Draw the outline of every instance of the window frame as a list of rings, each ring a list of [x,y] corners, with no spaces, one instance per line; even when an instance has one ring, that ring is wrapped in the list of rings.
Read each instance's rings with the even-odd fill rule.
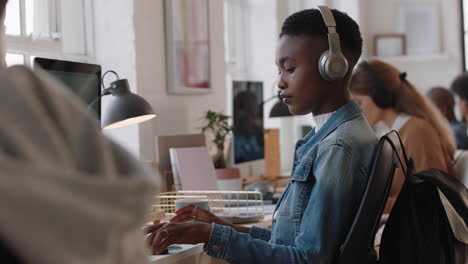
[[[49,0],[49,18],[50,24],[49,29],[51,36],[48,38],[43,38],[37,37],[32,34],[27,35],[26,30],[26,20],[25,16],[26,12],[25,7],[26,0],[19,0],[20,8],[20,35],[9,35],[5,34],[5,53],[19,54],[24,56],[24,66],[32,66],[31,57],[43,57],[55,59],[72,60],[72,61],[93,63],[95,61],[94,56],[93,28],[94,24],[93,17],[92,0],[80,0],[83,10],[82,18],[83,22],[77,26],[83,27],[84,37],[83,46],[83,54],[72,52],[64,52],[64,47],[66,40],[64,42],[63,25],[61,18],[65,8],[67,8],[67,1],[59,0]]]

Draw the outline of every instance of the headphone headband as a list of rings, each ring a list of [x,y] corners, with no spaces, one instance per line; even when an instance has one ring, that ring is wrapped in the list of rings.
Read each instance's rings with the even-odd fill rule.
[[[330,9],[326,6],[319,6],[317,7],[321,14],[325,24],[327,28],[329,33],[335,33],[336,31],[336,22],[332,13]],[[333,32],[330,31],[333,30]]]
[[[339,34],[336,31],[336,22],[332,12],[327,6],[319,6],[317,7],[320,12],[328,32],[327,36],[329,45],[329,50],[328,50],[322,54],[319,60],[319,69],[320,73],[325,80],[332,81],[343,78],[346,74],[348,69],[348,63],[345,57],[341,51]]]

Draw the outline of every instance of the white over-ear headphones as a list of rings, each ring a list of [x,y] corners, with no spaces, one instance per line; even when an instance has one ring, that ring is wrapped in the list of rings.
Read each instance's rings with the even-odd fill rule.
[[[330,9],[326,6],[318,6],[318,9],[320,12],[328,30],[328,34],[329,50],[325,51],[320,57],[318,64],[319,71],[321,75],[325,80],[332,81],[337,80],[342,78],[346,75],[348,68],[348,63],[346,58],[341,51],[339,35],[336,31],[336,23],[333,15]]]

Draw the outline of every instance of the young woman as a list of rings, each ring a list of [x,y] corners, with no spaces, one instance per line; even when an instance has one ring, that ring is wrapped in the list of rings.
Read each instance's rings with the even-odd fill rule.
[[[447,122],[442,115],[430,101],[418,91],[407,79],[406,73],[402,73],[391,65],[379,60],[361,62],[353,74],[350,83],[350,88],[352,95],[362,107],[365,115],[371,126],[378,128],[385,127],[384,131],[398,130],[409,156],[415,159],[414,170],[418,171],[430,168],[437,168],[455,176],[452,166],[452,162],[455,149],[455,142],[453,134]],[[389,213],[404,182],[403,172],[400,168],[395,174],[389,198],[384,213]]]
[[[358,26],[349,16],[338,11],[322,8],[322,10],[313,9],[301,11],[290,16],[283,24],[277,49],[276,60],[279,72],[279,87],[283,100],[292,114],[312,114],[318,126],[313,131],[297,143],[292,174],[287,188],[275,210],[272,230],[240,227],[226,223],[210,213],[195,207],[185,207],[176,212],[177,216],[173,221],[199,220],[187,222],[156,225],[148,227],[148,242],[155,253],[162,252],[169,244],[184,243],[205,243],[205,250],[209,255],[235,263],[282,263],[331,263],[348,231],[362,197],[367,181],[371,158],[378,139],[362,114],[362,110],[356,102],[350,100],[348,86],[351,70],[361,55],[362,41]],[[327,21],[336,20],[336,30],[339,34],[334,33],[334,26],[325,27],[324,16]]]

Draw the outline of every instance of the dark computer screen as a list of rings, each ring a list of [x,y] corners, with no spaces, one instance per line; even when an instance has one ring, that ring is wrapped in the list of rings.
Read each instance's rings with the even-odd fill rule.
[[[94,64],[82,63],[59,60],[42,58],[34,58],[34,67],[38,66],[47,72],[61,82],[75,94],[82,99],[85,104],[89,106],[94,102],[92,109],[97,115],[100,120],[101,113],[101,100],[99,99],[101,91],[101,66]]]
[[[264,158],[264,136],[263,113],[263,82],[241,81],[233,81],[233,107],[234,147],[234,159],[236,164],[239,163],[257,160]]]

